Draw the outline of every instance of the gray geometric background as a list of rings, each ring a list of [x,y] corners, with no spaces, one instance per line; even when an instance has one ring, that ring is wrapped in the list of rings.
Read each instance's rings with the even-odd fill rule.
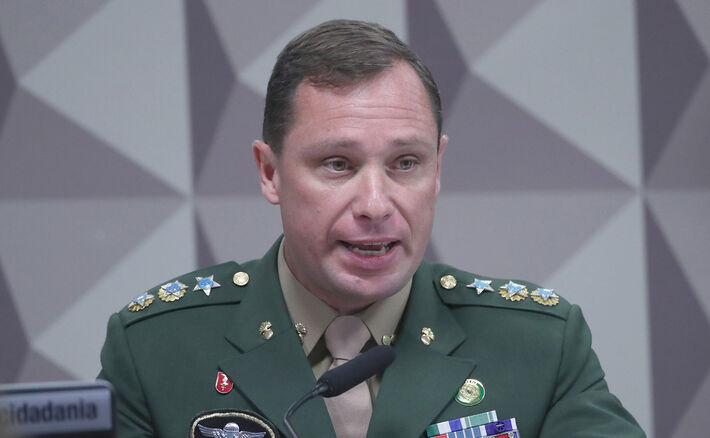
[[[220,261],[259,258],[280,232],[279,210],[262,199],[249,145],[260,135],[265,86],[277,52],[295,34],[326,19],[342,17],[381,22],[406,40],[432,69],[441,87],[449,145],[444,157],[442,187],[428,258],[492,276],[523,278],[551,287],[584,309],[610,386],[652,437],[679,437],[710,429],[710,268],[710,3],[705,0],[529,0],[449,2],[407,1],[175,1],[76,0],[69,2],[7,0],[0,7],[0,382],[95,378],[107,318],[138,293],[180,273]]]

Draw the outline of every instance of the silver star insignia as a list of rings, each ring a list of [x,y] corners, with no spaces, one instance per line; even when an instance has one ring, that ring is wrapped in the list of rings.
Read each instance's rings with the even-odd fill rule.
[[[521,292],[524,288],[524,286],[520,284],[510,281],[505,285],[501,287],[509,292],[510,296],[511,295],[521,294]]]
[[[481,280],[475,277],[474,280],[471,284],[466,285],[466,287],[471,288],[475,288],[477,292],[477,295],[479,295],[485,291],[495,291],[490,285],[493,280]]]
[[[515,301],[520,301],[524,299],[528,296],[528,291],[526,285],[516,283],[510,280],[508,283],[500,287],[501,295],[508,300]]]
[[[207,296],[209,296],[212,288],[216,288],[222,286],[213,279],[214,275],[210,275],[209,277],[196,277],[197,283],[193,290],[194,291],[202,290]]]

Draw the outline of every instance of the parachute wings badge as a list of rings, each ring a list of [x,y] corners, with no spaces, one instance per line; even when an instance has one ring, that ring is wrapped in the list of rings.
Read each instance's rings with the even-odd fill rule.
[[[202,435],[206,437],[219,438],[263,438],[266,434],[266,432],[255,432],[241,431],[238,424],[229,422],[223,429],[206,427],[200,424],[197,425]]]

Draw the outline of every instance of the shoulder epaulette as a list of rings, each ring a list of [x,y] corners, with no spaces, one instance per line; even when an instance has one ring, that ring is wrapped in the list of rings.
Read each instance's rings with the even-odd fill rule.
[[[135,297],[121,310],[120,315],[123,323],[127,325],[168,312],[194,307],[240,302],[244,292],[243,286],[247,285],[249,278],[246,269],[235,262],[231,261],[184,274],[162,283]]]
[[[569,311],[570,303],[558,295],[554,289],[545,288],[530,282],[520,280],[497,278],[475,274],[457,269],[443,264],[430,264],[431,274],[436,288],[442,300],[448,305],[469,306],[480,306],[495,307],[537,312],[547,314],[565,319]]]

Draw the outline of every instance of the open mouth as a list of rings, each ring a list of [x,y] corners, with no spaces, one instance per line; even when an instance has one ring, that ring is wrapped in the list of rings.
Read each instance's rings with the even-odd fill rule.
[[[388,241],[384,242],[379,242],[357,243],[342,242],[349,250],[357,254],[367,256],[377,256],[384,255],[393,248],[396,242],[392,241]]]

